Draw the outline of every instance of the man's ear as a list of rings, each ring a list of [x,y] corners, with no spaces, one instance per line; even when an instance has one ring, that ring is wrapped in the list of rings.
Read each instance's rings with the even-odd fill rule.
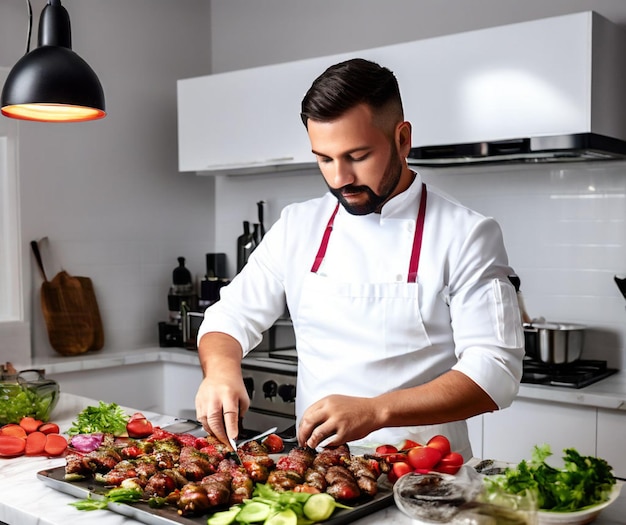
[[[407,121],[403,121],[397,125],[396,130],[396,145],[399,153],[402,158],[407,158],[411,148],[411,144],[412,128],[411,123]]]

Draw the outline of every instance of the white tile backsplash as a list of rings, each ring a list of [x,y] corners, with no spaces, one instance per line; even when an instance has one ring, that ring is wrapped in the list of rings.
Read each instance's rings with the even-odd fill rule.
[[[613,280],[614,274],[626,274],[626,162],[607,162],[530,165],[511,165],[465,168],[419,169],[424,179],[471,208],[497,219],[501,225],[511,264],[520,276],[528,310],[532,316],[543,316],[549,320],[583,323],[588,326],[583,357],[589,359],[607,359],[611,366],[625,368],[626,304]],[[278,216],[277,210],[288,203],[320,195],[326,190],[320,174],[308,173],[294,176],[222,177],[216,183],[216,233],[217,251],[226,251],[233,262],[235,240],[243,220],[254,220],[255,202],[262,198],[269,203],[271,222]]]

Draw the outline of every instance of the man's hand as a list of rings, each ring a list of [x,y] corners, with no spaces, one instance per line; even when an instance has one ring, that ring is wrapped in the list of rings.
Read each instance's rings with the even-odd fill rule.
[[[233,439],[237,438],[239,427],[239,419],[243,417],[249,406],[249,398],[240,374],[238,379],[233,377],[230,383],[226,377],[224,382],[217,383],[208,378],[203,379],[196,395],[196,415],[206,431],[213,434],[223,443],[229,444],[229,437]]]
[[[249,408],[250,401],[243,380],[241,370],[242,351],[238,342],[227,334],[216,332],[204,334],[201,340],[198,351],[204,375],[195,399],[196,417],[202,424],[205,430],[213,434],[224,444],[229,444],[229,437],[235,439],[238,435],[239,421]]]
[[[315,448],[321,443],[333,446],[363,438],[373,431],[388,427],[412,426],[437,424],[466,419],[475,415],[496,410],[498,407],[485,391],[464,374],[455,370],[451,370],[431,381],[422,385],[390,392],[371,398],[354,397],[339,395],[330,395],[311,405],[303,414],[298,431],[298,439],[301,446],[307,445]]]
[[[335,446],[362,438],[374,431],[379,429],[375,400],[368,398],[337,395],[330,395],[316,402],[305,411],[300,421],[298,432],[298,439],[300,446],[308,446],[315,449],[321,442],[325,446]]]

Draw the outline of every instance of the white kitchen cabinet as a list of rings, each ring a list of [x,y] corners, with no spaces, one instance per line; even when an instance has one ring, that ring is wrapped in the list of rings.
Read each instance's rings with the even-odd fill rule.
[[[626,455],[624,452],[624,448],[626,441],[626,412],[619,410],[598,409],[597,432],[597,456],[606,460],[612,466],[616,476],[622,478],[626,478]]]
[[[596,456],[596,408],[559,403],[520,399],[518,398],[508,409],[483,415],[483,458],[488,458],[517,463],[523,459],[530,459],[534,445],[546,443],[550,445],[553,455],[548,462],[556,467],[562,465],[562,451],[566,448],[574,448],[584,455]]]
[[[300,102],[312,80],[321,73],[327,64],[323,58],[249,69],[182,80],[178,81],[178,116],[179,170],[208,174],[258,172],[268,169],[275,171],[312,166],[315,160],[312,154],[306,131],[300,119]]]
[[[485,457],[482,455],[483,443],[483,415],[478,415],[467,420],[468,434],[474,457]]]
[[[162,389],[163,381],[163,368],[161,363],[156,362],[97,369],[81,370],[55,374],[46,374],[46,377],[58,381],[61,392],[70,393],[104,401],[108,403],[116,403],[123,406],[131,406],[140,410],[152,411],[164,413],[162,405],[163,393]]]
[[[195,419],[195,398],[197,390],[202,380],[202,371],[199,364],[193,366],[177,363],[163,362],[163,383],[162,388],[163,394],[163,413],[169,414],[178,417],[183,417]]]

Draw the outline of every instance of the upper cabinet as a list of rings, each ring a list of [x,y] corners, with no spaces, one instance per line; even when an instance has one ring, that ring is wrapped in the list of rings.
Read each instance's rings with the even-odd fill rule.
[[[624,70],[617,28],[607,20],[591,11],[421,40],[365,50],[182,80],[178,84],[179,170],[212,174],[291,170],[314,165],[308,137],[300,119],[300,103],[313,80],[332,64],[355,56],[373,60],[391,69],[397,76],[403,98],[406,119],[413,124],[413,147],[443,144],[455,144],[591,132],[622,138],[626,136],[626,104],[621,103]]]
[[[328,64],[326,60],[316,59],[249,69],[182,80],[178,84],[179,167],[179,171],[193,171],[205,174],[236,173],[290,170],[313,165],[315,161],[305,128],[300,119],[300,102],[314,78],[319,75]]]

